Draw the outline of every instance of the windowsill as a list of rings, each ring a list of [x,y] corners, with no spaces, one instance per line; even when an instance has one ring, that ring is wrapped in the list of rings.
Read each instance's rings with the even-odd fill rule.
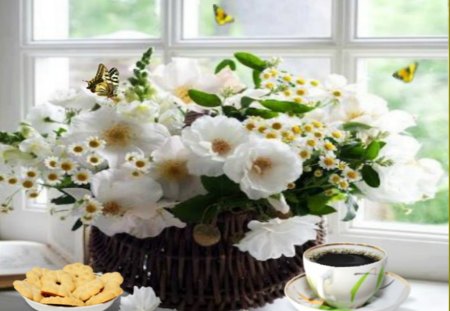
[[[397,311],[417,311],[430,310],[431,306],[433,311],[447,311],[449,303],[448,292],[448,284],[443,282],[417,281],[413,279],[410,283],[412,287],[411,293],[407,300],[403,303]],[[9,290],[5,291],[0,291],[1,310],[18,311],[33,310],[27,306],[24,300],[19,297],[18,293]],[[286,299],[281,299],[272,304],[262,308],[256,309],[253,311],[293,311],[295,310]],[[118,311],[118,302],[116,302],[113,307],[108,310],[110,311]]]

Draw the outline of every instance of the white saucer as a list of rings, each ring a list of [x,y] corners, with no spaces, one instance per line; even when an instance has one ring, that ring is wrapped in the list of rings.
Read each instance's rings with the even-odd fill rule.
[[[118,297],[117,297],[112,300],[102,304],[92,305],[91,306],[73,307],[56,306],[43,304],[33,301],[22,296],[31,308],[38,311],[68,311],[66,310],[75,311],[103,311],[110,307]]]
[[[395,273],[390,272],[386,272],[382,289],[365,305],[359,308],[352,310],[363,311],[393,311],[397,309],[401,303],[403,303],[409,295],[411,287],[407,281]],[[288,282],[285,287],[284,292],[286,296],[291,303],[297,310],[302,311],[326,310],[349,311],[348,309],[340,309],[324,305],[324,302],[314,294],[307,283],[305,274],[301,274]]]

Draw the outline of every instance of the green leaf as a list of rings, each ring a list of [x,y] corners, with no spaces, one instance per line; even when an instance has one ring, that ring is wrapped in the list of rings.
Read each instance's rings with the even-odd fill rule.
[[[371,166],[367,165],[365,165],[362,169],[361,171],[363,180],[371,187],[375,187],[373,188],[379,187],[380,183],[380,179],[378,174]]]
[[[222,104],[221,100],[217,95],[208,93],[193,89],[192,89],[188,91],[188,93],[189,97],[196,103],[199,105],[206,107],[216,107],[221,105]]]
[[[265,119],[270,119],[278,116],[278,114],[279,113],[268,110],[255,108],[247,108],[245,111],[245,115],[248,116],[257,116],[261,117]]]
[[[51,199],[51,203],[58,205],[73,204],[77,201],[72,197],[72,196],[64,194],[56,198]]]
[[[379,273],[377,277],[377,281],[376,288],[377,290],[381,287],[383,279],[384,279],[384,266],[382,266]]]
[[[241,192],[240,191],[239,185],[234,182],[224,175],[220,175],[222,176],[214,177],[202,176],[201,179],[202,184],[207,191],[211,194],[213,194],[218,197],[222,197]]]
[[[330,199],[331,198],[322,193],[321,193],[317,195],[309,196],[307,199],[307,206],[311,214],[316,215],[324,215],[336,212],[336,210],[332,207],[327,205]]]
[[[342,220],[343,221],[348,221],[353,220],[356,216],[356,212],[358,211],[359,207],[356,200],[355,200],[354,196],[350,195],[349,195],[346,200],[345,203],[347,210],[346,214]]]
[[[261,79],[260,77],[261,71],[257,70],[253,70],[252,75],[252,77],[255,88],[260,88],[261,84]]]
[[[228,117],[232,117],[241,120],[245,119],[244,118],[240,112],[239,110],[232,106],[223,106],[222,109],[224,115]]]
[[[340,157],[346,159],[356,159],[360,160],[364,157],[365,151],[364,146],[360,143],[352,143],[354,144],[350,144],[342,146],[340,153]]]
[[[305,105],[294,102],[289,101],[285,101],[269,99],[268,100],[264,100],[260,102],[263,106],[271,110],[276,112],[300,114],[308,112],[314,109],[314,107],[310,107]]]
[[[348,122],[342,125],[343,129],[347,131],[354,131],[367,130],[371,128],[373,128],[372,127],[366,124],[358,122]]]
[[[8,145],[12,145],[17,144],[23,141],[25,138],[22,133],[18,132],[8,133],[10,132],[0,132],[0,143],[2,143]]]
[[[236,52],[234,55],[237,60],[242,64],[248,67],[258,71],[262,71],[267,67],[267,63],[263,60],[258,57],[257,56],[247,52]]]
[[[83,226],[83,224],[81,220],[79,219],[78,218],[72,227],[71,230],[74,231],[78,230],[79,228]]]
[[[219,73],[221,70],[228,66],[232,71],[236,70],[236,65],[234,61],[230,59],[224,59],[216,66],[215,70],[215,74]]]
[[[248,108],[252,102],[253,103],[254,101],[258,101],[253,98],[247,96],[243,96],[240,101],[241,107],[244,108]]]
[[[374,141],[371,142],[365,150],[365,158],[369,160],[374,160],[378,155],[381,148],[381,145],[379,141],[374,140]]]
[[[182,202],[178,204],[173,208],[168,211],[173,212],[171,213],[182,221],[188,223],[199,223],[204,222],[212,218],[218,211],[217,205],[212,205],[217,202],[216,196],[211,194],[205,195],[198,195],[188,200]]]
[[[356,282],[356,284],[352,287],[351,292],[351,302],[355,301],[356,295],[360,287],[365,280],[368,276],[371,273],[367,272]]]

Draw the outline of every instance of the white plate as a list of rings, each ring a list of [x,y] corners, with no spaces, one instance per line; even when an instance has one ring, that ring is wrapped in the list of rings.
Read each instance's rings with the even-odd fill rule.
[[[103,311],[110,307],[118,297],[112,300],[102,304],[92,305],[93,306],[72,307],[56,306],[43,304],[30,300],[22,296],[28,304],[29,305],[35,310],[40,311],[69,311],[67,310],[74,311]]]
[[[384,284],[379,292],[365,305],[353,310],[362,311],[393,311],[397,309],[400,304],[404,302],[409,295],[410,291],[410,285],[406,280],[394,273],[390,272],[386,272],[384,280]],[[323,305],[324,302],[314,294],[307,283],[305,274],[301,274],[288,282],[285,287],[284,291],[286,296],[291,303],[297,310],[302,311],[327,310],[338,310],[343,311],[347,310],[330,307]]]

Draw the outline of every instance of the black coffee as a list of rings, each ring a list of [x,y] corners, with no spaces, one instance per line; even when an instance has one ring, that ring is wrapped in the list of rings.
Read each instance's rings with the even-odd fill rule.
[[[374,263],[380,259],[369,254],[355,253],[331,252],[327,252],[318,255],[314,258],[312,258],[312,261],[316,262],[323,265],[337,267],[344,267],[359,266]]]

